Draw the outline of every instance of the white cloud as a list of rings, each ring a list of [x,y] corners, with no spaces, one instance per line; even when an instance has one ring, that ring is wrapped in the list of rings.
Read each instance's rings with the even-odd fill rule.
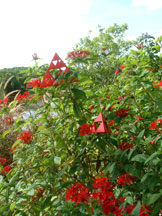
[[[138,6],[144,6],[148,9],[151,10],[155,10],[161,8],[162,8],[162,0],[132,0],[132,5],[133,7]]]
[[[79,38],[87,34],[88,30],[92,27],[85,23],[83,17],[91,10],[92,0],[84,0],[80,1],[74,0],[4,0],[6,1],[0,0],[0,68],[6,67],[19,66],[26,66],[32,63],[31,61],[33,52],[37,52],[39,56],[43,58],[44,63],[49,63],[52,58],[54,53],[57,52],[65,57],[65,53],[72,49],[75,43],[79,41]]]

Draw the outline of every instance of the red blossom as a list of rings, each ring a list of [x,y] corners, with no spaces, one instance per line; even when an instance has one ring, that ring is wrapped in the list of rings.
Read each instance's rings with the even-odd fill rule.
[[[156,129],[157,128],[157,124],[158,120],[155,120],[151,123],[149,124],[152,125],[148,128],[152,129]]]
[[[17,101],[21,101],[25,99],[29,99],[33,98],[33,96],[29,96],[30,93],[28,92],[24,92],[21,96],[21,94],[18,95],[16,99]]]
[[[145,119],[139,116],[137,116],[137,120],[132,124],[136,124],[139,120],[143,120]]]
[[[128,173],[125,174],[118,177],[118,182],[117,180],[118,185],[123,186],[124,186],[128,184],[134,183],[136,180],[134,176],[132,176]]]
[[[153,211],[150,209],[150,206],[142,206],[140,210],[139,216],[149,216],[149,213]],[[130,214],[131,214],[134,209],[136,206],[134,205],[127,205],[125,211]]]
[[[154,87],[153,85],[154,88],[161,87],[162,85],[162,79],[159,84],[154,83]]]
[[[16,147],[18,146],[13,146],[15,147],[11,148],[10,149],[11,154],[13,151],[17,149],[21,149],[21,147],[20,146]]]
[[[96,105],[91,105],[93,106],[89,107],[89,111],[91,111],[95,106]]]
[[[119,72],[119,70],[118,69],[113,73],[118,74]]]
[[[112,96],[109,94],[105,96],[108,98],[110,98]]]
[[[7,105],[7,104],[9,100],[9,98],[7,97],[2,100],[0,100],[0,105],[4,105],[3,106]]]
[[[11,166],[6,166],[2,168],[1,173],[3,174],[7,173],[11,170]]]
[[[120,117],[124,117],[128,116],[128,113],[129,109],[120,109],[115,112],[116,116]]]
[[[90,53],[91,52],[80,50],[76,51],[73,51],[69,53],[67,57],[70,58],[74,59],[77,58],[83,58],[87,57]]]
[[[5,158],[0,158],[0,164],[3,165],[9,161]]]
[[[143,44],[138,44],[134,46],[138,49],[142,49],[143,48]]]
[[[120,65],[120,67],[122,70],[126,67],[124,65]]]
[[[23,140],[24,144],[27,144],[31,142],[34,135],[30,132],[26,131],[23,131],[17,139],[19,139]]]
[[[13,120],[11,117],[7,117],[5,120],[5,123],[8,124],[13,124],[14,121]]]
[[[76,184],[72,185],[72,187],[67,190],[69,191],[67,191],[65,196],[66,198],[66,200],[71,200],[77,204],[80,203],[86,203],[90,198],[90,193],[88,188],[85,184],[81,183],[74,183]]]
[[[124,142],[120,144],[119,147],[120,149],[124,151],[124,150],[129,149],[131,149],[135,146],[133,144],[126,142]]]
[[[152,71],[152,69],[151,68],[147,68],[148,71]]]

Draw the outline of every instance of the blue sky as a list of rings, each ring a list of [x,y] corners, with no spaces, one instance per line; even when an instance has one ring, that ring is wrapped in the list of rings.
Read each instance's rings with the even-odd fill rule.
[[[36,52],[42,59],[40,63],[41,64],[50,62],[55,52],[59,54],[62,59],[64,59],[68,51],[71,51],[73,46],[78,42],[80,38],[86,36],[89,30],[94,31],[93,35],[97,34],[96,28],[98,24],[104,27],[108,27],[114,23],[121,24],[128,23],[128,30],[126,34],[126,39],[134,39],[143,33],[147,32],[156,37],[162,35],[162,0],[13,0],[0,0],[0,68],[18,66],[31,66],[35,63],[32,62],[32,54]]]

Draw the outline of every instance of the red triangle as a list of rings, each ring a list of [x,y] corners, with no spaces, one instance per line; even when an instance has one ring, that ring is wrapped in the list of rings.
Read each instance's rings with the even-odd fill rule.
[[[51,62],[48,68],[48,70],[56,69],[55,64],[54,66],[53,62]]]
[[[47,70],[45,75],[43,79],[49,78],[53,78],[53,77],[48,70]]]
[[[61,62],[57,62],[56,66],[57,70],[59,68],[66,67],[65,63],[61,60]]]
[[[59,54],[55,53],[53,58],[52,61],[60,60],[61,58],[57,55]]]
[[[101,111],[98,116],[95,120],[94,122],[105,122],[105,120]]]
[[[99,126],[95,132],[96,133],[111,133],[111,131],[107,126],[106,124],[102,122]]]

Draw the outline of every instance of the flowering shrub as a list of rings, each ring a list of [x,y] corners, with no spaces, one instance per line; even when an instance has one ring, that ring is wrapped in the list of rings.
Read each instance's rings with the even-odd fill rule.
[[[135,42],[142,45],[141,49],[129,50],[132,43],[122,40],[123,34],[127,27],[115,25],[109,29],[100,31],[99,36],[94,39],[86,38],[82,40],[81,44],[77,44],[75,50],[88,50],[89,56],[68,59],[71,63],[67,66],[56,53],[49,66],[40,67],[36,64],[35,68],[28,71],[28,81],[35,76],[42,81],[32,85],[33,89],[27,94],[19,96],[20,101],[14,100],[10,106],[1,105],[1,115],[9,116],[10,109],[17,105],[25,104],[30,109],[33,105],[38,107],[34,115],[25,120],[20,116],[14,119],[14,124],[5,124],[9,129],[2,133],[1,139],[13,131],[20,134],[12,145],[10,154],[13,155],[13,165],[1,159],[0,170],[0,215],[32,215],[59,216],[73,215],[90,216],[110,215],[125,216],[129,215],[140,216],[158,216],[161,209],[162,197],[162,168],[162,138],[161,129],[162,109],[161,88],[154,88],[154,82],[159,83],[161,79],[161,64],[162,60],[159,54],[161,48],[162,38],[155,40],[152,36],[144,35]],[[31,101],[29,95],[34,96]],[[120,73],[114,74],[117,69]],[[102,47],[106,48],[104,53]],[[6,117],[1,121],[4,123]],[[34,71],[39,72],[33,75]],[[42,88],[39,86],[43,83]]]

